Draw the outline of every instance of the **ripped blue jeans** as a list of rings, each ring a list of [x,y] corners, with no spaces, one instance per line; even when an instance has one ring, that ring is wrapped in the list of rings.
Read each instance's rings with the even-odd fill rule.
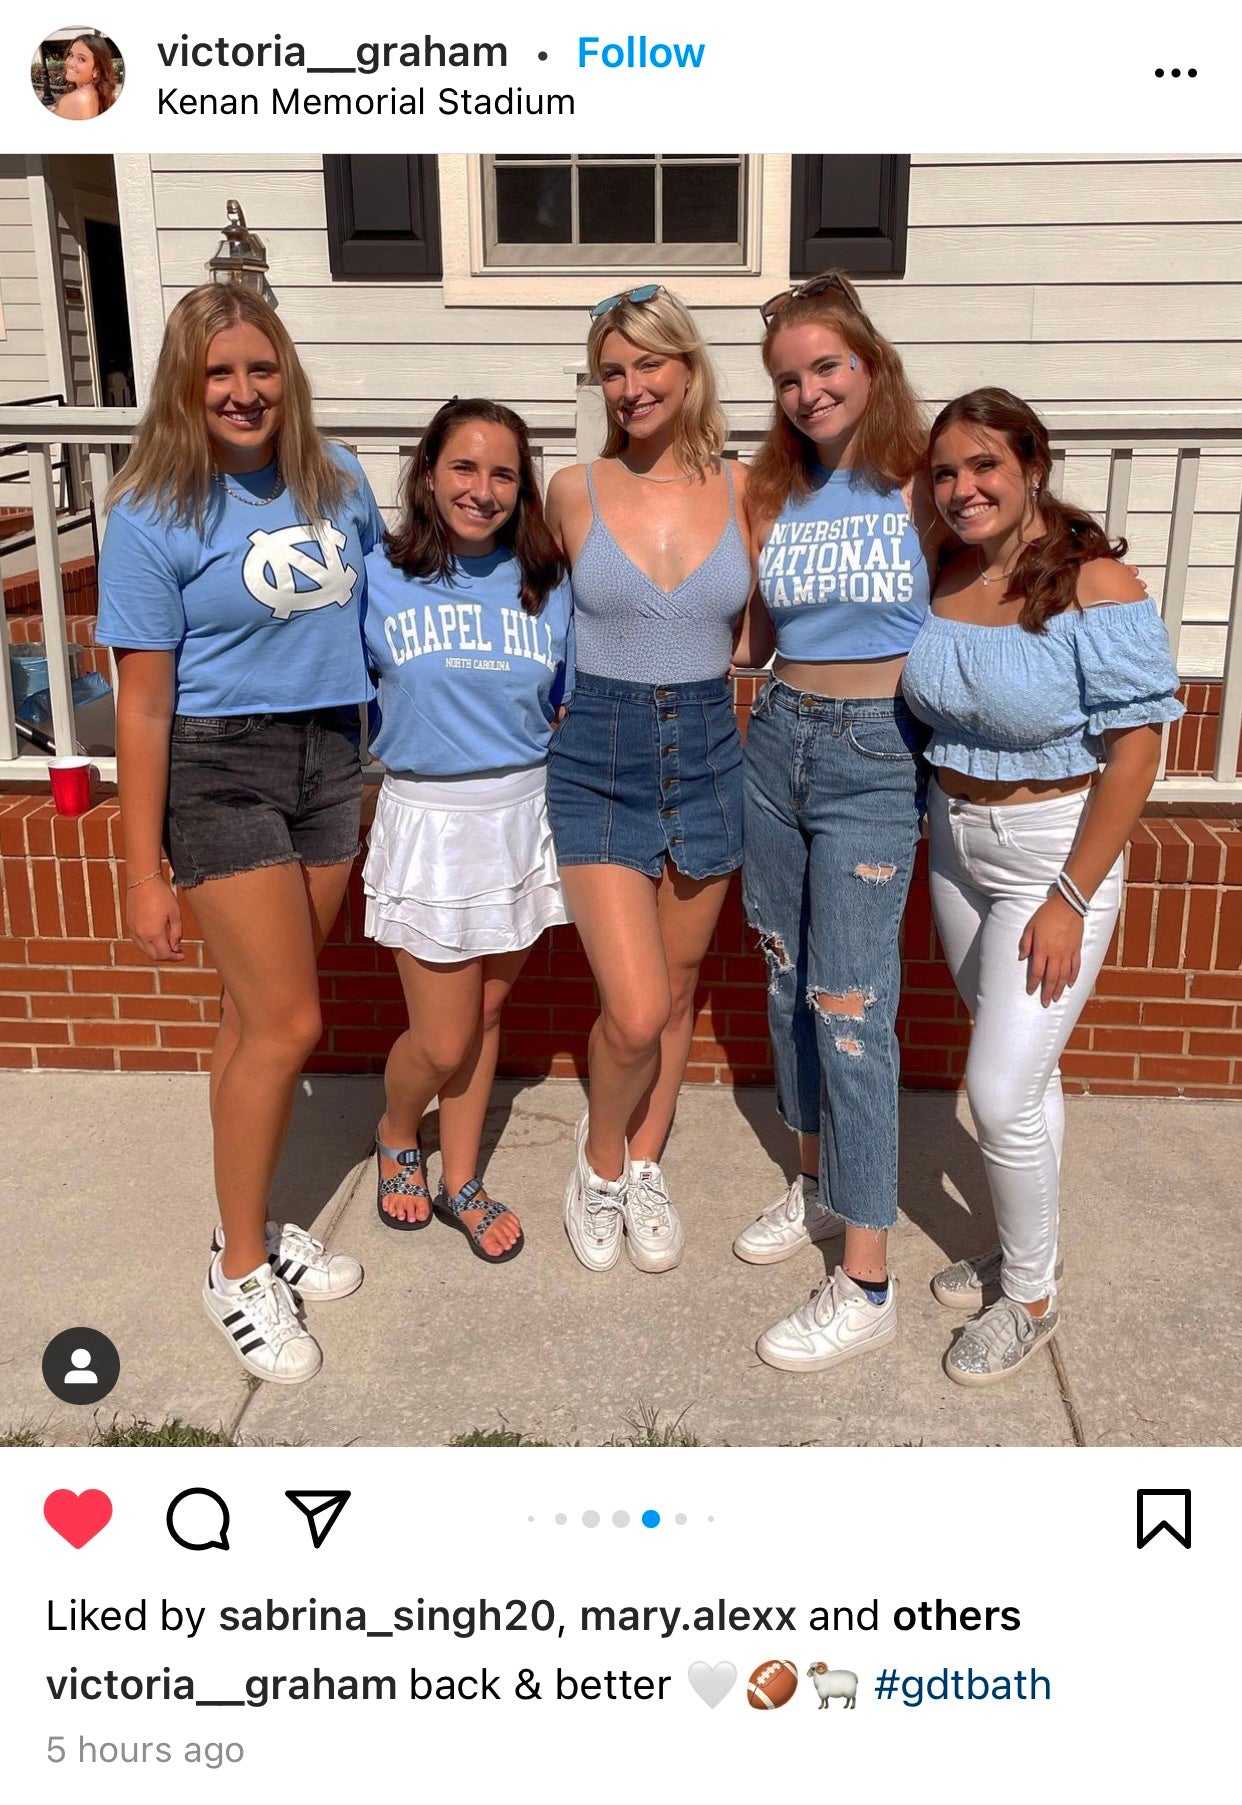
[[[896,1221],[898,1049],[894,1026],[900,988],[899,932],[919,834],[924,769],[920,755],[928,733],[899,698],[835,699],[796,690],[772,678],[752,708],[745,751],[743,893],[747,918],[759,934],[768,967],[768,1011],[781,1115],[793,1130],[821,1136],[821,1201],[853,1225],[878,1230]]]

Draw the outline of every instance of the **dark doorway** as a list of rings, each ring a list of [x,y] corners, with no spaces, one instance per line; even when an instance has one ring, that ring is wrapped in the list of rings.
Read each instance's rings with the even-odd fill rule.
[[[85,247],[101,405],[134,405],[134,376],[120,226],[113,223],[89,218],[84,221]]]

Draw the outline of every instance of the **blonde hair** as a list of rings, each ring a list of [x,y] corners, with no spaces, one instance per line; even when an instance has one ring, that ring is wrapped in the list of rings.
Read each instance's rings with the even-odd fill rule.
[[[587,358],[592,381],[602,381],[602,345],[614,330],[641,350],[677,359],[686,365],[690,378],[685,400],[676,418],[674,448],[678,462],[688,474],[696,474],[721,454],[728,436],[727,422],[717,399],[715,372],[704,342],[689,311],[677,297],[663,290],[645,303],[625,299],[592,322],[587,343]],[[630,437],[609,410],[606,439],[601,456],[616,459],[627,446]]]
[[[282,380],[282,409],[277,451],[283,483],[307,519],[314,522],[340,504],[352,486],[350,475],[335,463],[314,424],[311,387],[292,341],[272,307],[253,290],[239,285],[204,284],[178,300],[167,321],[149,404],[140,423],[129,458],[108,489],[108,506],[127,494],[138,504],[147,503],[170,524],[191,525],[202,534],[217,472],[205,411],[207,357],[211,341],[220,333],[244,323],[262,332],[274,349]]]
[[[762,357],[769,376],[773,375],[773,347],[779,332],[811,323],[833,330],[866,367],[871,382],[866,409],[853,441],[853,469],[879,489],[901,489],[925,459],[928,436],[922,406],[908,380],[898,351],[871,323],[851,282],[839,272],[830,272],[815,280],[815,292],[793,296],[772,316],[763,338]],[[801,499],[810,493],[818,460],[815,445],[791,423],[777,400],[768,432],[752,463],[748,492],[753,517],[775,519],[790,498]]]

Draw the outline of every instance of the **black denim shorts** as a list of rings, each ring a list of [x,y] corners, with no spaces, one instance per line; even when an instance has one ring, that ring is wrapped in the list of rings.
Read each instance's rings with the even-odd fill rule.
[[[360,726],[357,706],[292,713],[210,717],[176,716],[172,722],[165,840],[176,883],[185,889],[206,881],[285,862],[321,867],[353,861],[359,842],[361,793]]]

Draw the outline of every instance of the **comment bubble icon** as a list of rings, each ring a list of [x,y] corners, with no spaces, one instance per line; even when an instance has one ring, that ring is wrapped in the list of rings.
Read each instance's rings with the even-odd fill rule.
[[[176,1495],[168,1506],[166,1522],[169,1535],[182,1547],[191,1552],[203,1552],[213,1549],[228,1551],[229,1507],[220,1495],[206,1488],[190,1488]]]

